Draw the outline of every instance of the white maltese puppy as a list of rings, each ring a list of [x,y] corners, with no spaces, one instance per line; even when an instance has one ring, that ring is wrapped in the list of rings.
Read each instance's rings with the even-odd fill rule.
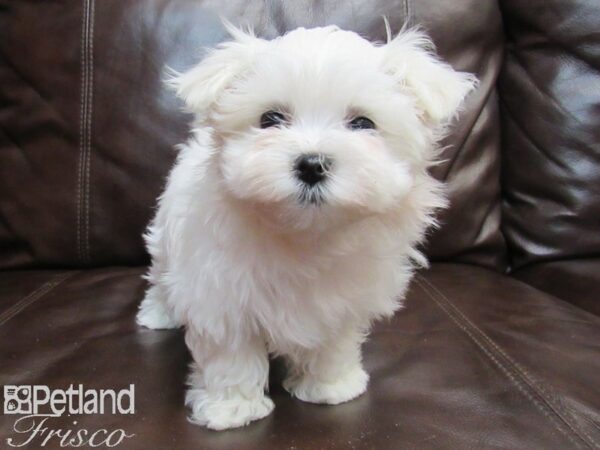
[[[275,405],[265,392],[268,388],[269,354],[284,356],[289,368],[284,388],[302,401],[338,405],[364,393],[369,378],[362,365],[361,346],[374,319],[391,316],[399,307],[414,267],[427,263],[416,247],[433,221],[432,212],[445,204],[439,185],[427,172],[438,152],[436,144],[476,81],[472,75],[455,71],[436,57],[429,39],[418,30],[407,30],[382,45],[373,44],[356,34],[333,26],[310,29],[299,28],[269,42],[228,25],[232,40],[219,46],[187,73],[175,74],[170,82],[195,118],[191,138],[182,146],[145,238],[153,261],[147,277],[150,285],[137,316],[138,324],[155,329],[185,326],[185,340],[194,359],[186,401],[194,422],[218,430],[242,426],[268,415]]]

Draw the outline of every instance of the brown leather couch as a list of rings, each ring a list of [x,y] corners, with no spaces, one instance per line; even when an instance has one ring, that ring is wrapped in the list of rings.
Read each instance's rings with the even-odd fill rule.
[[[414,449],[600,449],[600,59],[600,3],[596,0],[372,0],[219,1],[215,0],[0,0],[0,385],[44,385],[65,390],[70,384],[117,389],[135,384],[135,414],[62,416],[47,421],[49,429],[123,430],[134,435],[116,447],[131,449],[327,449],[331,448]],[[481,82],[446,142],[445,162],[434,170],[448,184],[452,207],[441,215],[442,228],[430,236],[427,252],[434,264],[415,278],[404,309],[390,321],[378,324],[364,349],[366,366],[372,377],[368,392],[353,402],[333,407],[306,404],[290,398],[280,386],[282,367],[274,362],[270,390],[277,407],[270,417],[239,430],[215,433],[188,423],[183,403],[185,374],[190,359],[180,331],[151,331],[137,327],[133,318],[146,284],[140,277],[148,260],[140,238],[174,157],[173,145],[186,139],[188,117],[161,83],[165,63],[178,70],[188,67],[209,47],[226,38],[217,15],[252,24],[260,35],[270,37],[297,27],[334,23],[379,41],[384,38],[383,14],[397,31],[403,23],[421,24],[430,32],[442,56],[459,69],[476,72]],[[15,415],[0,415],[0,449],[25,438],[14,430]],[[43,448],[60,448],[55,438]],[[28,448],[41,446],[38,438]]]

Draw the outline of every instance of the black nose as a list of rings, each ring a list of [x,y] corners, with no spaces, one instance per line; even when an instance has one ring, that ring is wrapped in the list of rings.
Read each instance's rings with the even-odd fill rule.
[[[296,160],[294,167],[295,172],[298,179],[311,187],[323,181],[327,177],[327,173],[331,167],[332,163],[330,158],[322,154],[312,153],[300,155]]]

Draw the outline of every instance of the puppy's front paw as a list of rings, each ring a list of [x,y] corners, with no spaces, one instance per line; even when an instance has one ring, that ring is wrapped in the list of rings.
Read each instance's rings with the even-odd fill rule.
[[[247,397],[240,393],[231,394],[227,396],[223,395],[210,395],[203,389],[192,388],[188,390],[186,397],[186,403],[192,410],[190,421],[214,430],[222,430],[240,427],[247,425],[251,422],[265,417],[271,413],[274,407],[274,404],[271,399],[263,394],[252,397]]]
[[[305,374],[301,376],[291,376],[284,381],[284,388],[292,395],[303,401],[312,403],[329,404],[333,405],[349,401],[359,396],[365,392],[368,382],[369,376],[360,366],[346,373],[333,381],[321,381],[317,377]]]

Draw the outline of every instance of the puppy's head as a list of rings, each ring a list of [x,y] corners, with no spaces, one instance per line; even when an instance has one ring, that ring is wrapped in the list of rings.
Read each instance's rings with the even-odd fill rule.
[[[232,40],[214,50],[197,66],[185,73],[177,75],[170,81],[200,126],[208,126],[213,130],[217,151],[215,159],[225,190],[241,205],[282,230],[323,229],[374,215],[384,215],[399,208],[428,183],[433,183],[426,170],[435,156],[435,142],[475,83],[474,76],[454,70],[434,56],[431,43],[423,33],[415,30],[404,31],[384,45],[373,44],[356,34],[332,27],[298,29],[269,42],[231,27]]]

